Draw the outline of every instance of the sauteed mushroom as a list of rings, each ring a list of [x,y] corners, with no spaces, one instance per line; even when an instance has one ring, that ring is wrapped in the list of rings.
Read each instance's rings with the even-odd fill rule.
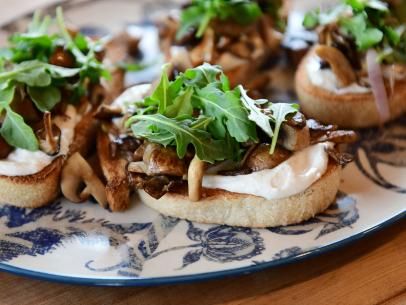
[[[136,173],[144,173],[150,176],[163,175],[175,176],[182,177],[186,173],[186,169],[185,160],[179,159],[174,149],[170,148],[166,148],[158,144],[149,143],[141,147],[139,151],[143,151],[143,161],[131,162],[128,167],[128,171]],[[140,154],[136,151],[137,156]]]
[[[56,125],[52,123],[51,114],[50,112],[45,112],[43,118],[43,123],[44,127],[38,130],[36,133],[39,139],[40,149],[47,154],[51,156],[58,154],[60,149],[61,131]]]
[[[0,159],[6,158],[13,149],[0,135]]]
[[[351,65],[343,53],[337,49],[333,47],[322,45],[315,47],[315,53],[323,60],[329,63],[330,66],[337,78],[341,87],[346,87],[350,85],[356,81],[356,76],[353,69]]]
[[[189,199],[192,201],[199,201],[201,197],[202,187],[202,181],[205,169],[205,162],[201,160],[195,155],[191,162],[189,166],[188,173],[188,191]]]
[[[293,126],[283,123],[281,128],[282,134],[279,143],[286,149],[290,151],[297,151],[302,149],[310,145],[310,135],[308,126],[301,127],[297,127]]]
[[[94,172],[86,160],[78,153],[74,153],[67,161],[62,171],[61,188],[63,195],[72,202],[79,203],[86,200],[91,196],[105,209],[107,206],[107,199],[104,185]],[[82,190],[81,187],[84,184],[85,186]]]
[[[122,116],[122,112],[121,108],[117,106],[109,105],[102,104],[97,110],[94,116],[96,118],[102,120],[108,120],[113,118]]]

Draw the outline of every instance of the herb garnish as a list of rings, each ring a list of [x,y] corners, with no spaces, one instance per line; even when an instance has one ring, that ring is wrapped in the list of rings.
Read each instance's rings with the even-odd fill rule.
[[[9,38],[10,46],[0,51],[0,113],[5,115],[0,131],[1,136],[12,146],[34,151],[39,149],[38,141],[31,127],[24,121],[23,117],[14,111],[11,106],[15,93],[18,89],[28,95],[39,111],[43,112],[52,110],[56,104],[61,101],[62,91],[69,92],[72,102],[76,102],[83,95],[87,93],[86,82],[98,83],[101,77],[108,77],[108,73],[96,58],[95,52],[98,47],[97,43],[90,40],[78,33],[73,39],[68,32],[63,19],[62,10],[58,7],[56,21],[49,16],[41,17],[39,13],[35,13],[26,33],[16,33]],[[50,58],[57,48],[62,48],[73,56],[73,66],[68,68],[50,64]],[[50,32],[51,23],[58,23],[59,31],[55,33]]]
[[[261,9],[257,2],[249,0],[192,0],[189,6],[181,12],[181,25],[177,34],[177,38],[180,39],[192,30],[196,30],[196,37],[199,38],[203,35],[210,22],[214,19],[225,20],[231,20],[240,24],[245,25],[255,22],[262,14]],[[268,8],[275,10],[274,5]]]
[[[135,137],[145,138],[146,140],[168,146],[175,146],[179,157],[184,158],[189,144],[193,146],[197,155],[201,160],[212,163],[216,161],[228,159],[238,160],[245,144],[259,142],[258,132],[260,128],[268,135],[272,154],[276,145],[280,126],[288,117],[298,111],[298,106],[293,104],[273,104],[265,100],[254,100],[249,97],[241,85],[231,90],[227,77],[219,66],[211,65],[206,63],[198,67],[186,70],[184,73],[180,73],[173,81],[169,80],[167,73],[168,65],[164,66],[160,82],[150,96],[141,101],[136,102],[135,114],[126,123],[131,129]]]
[[[320,12],[319,10],[308,12],[304,18],[303,25],[308,29],[313,29],[319,25],[326,25],[332,23],[337,23],[342,34],[348,37],[354,38],[358,51],[363,52],[371,48],[375,48],[380,54],[379,59],[388,63],[399,62],[406,62],[406,56],[404,55],[406,50],[406,39],[405,26],[401,25],[390,10],[387,3],[379,0],[342,0],[343,3],[325,12]]]

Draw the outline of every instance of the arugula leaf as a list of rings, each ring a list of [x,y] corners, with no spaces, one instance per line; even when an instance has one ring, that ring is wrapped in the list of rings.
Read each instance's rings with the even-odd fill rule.
[[[75,76],[79,74],[81,69],[79,68],[67,68],[59,66],[48,64],[47,63],[46,68],[47,72],[49,72],[50,76],[57,79],[60,78],[69,78]]]
[[[239,142],[246,142],[250,140],[258,141],[255,128],[255,124],[248,120],[246,109],[243,108],[238,91],[228,91],[224,92],[217,88],[215,84],[210,84],[196,92],[199,93],[195,96],[195,100],[203,111],[205,115],[215,118],[215,120],[209,125],[209,129],[212,135],[218,139],[224,139],[227,132]]]
[[[216,65],[212,65],[207,63],[203,63],[203,64],[197,67],[186,70],[183,75],[186,84],[192,86],[196,86],[199,88],[203,88],[209,84],[217,82],[217,77],[220,75],[224,87],[225,86],[229,86],[229,82],[222,70],[220,66]]]
[[[12,101],[14,97],[15,91],[15,86],[12,85],[8,82],[4,83],[2,83],[0,87],[0,113],[1,115],[1,110],[7,107]]]
[[[228,79],[224,74],[219,66],[204,65],[188,70],[181,74],[172,82],[165,77],[166,73],[164,69],[160,84],[152,95],[154,95],[134,104],[135,114],[125,122],[127,127],[131,126],[134,136],[144,138],[149,141],[166,145],[175,146],[179,157],[183,158],[189,145],[193,146],[200,159],[209,162],[227,159],[238,160],[245,148],[239,143],[258,142],[257,127],[262,128],[272,141],[273,145],[272,153],[275,147],[280,127],[288,115],[297,111],[296,105],[270,105],[267,100],[254,100],[249,98],[242,86],[231,90]],[[163,114],[159,113],[158,105],[161,101],[157,99],[166,98],[170,101],[167,105]],[[264,106],[269,113],[265,114],[262,109]],[[275,133],[271,125],[275,125]]]
[[[171,103],[172,102],[168,92],[169,85],[170,85],[168,77],[168,72],[169,64],[165,64],[163,68],[163,72],[162,72],[160,81],[158,85],[155,89],[151,96],[150,95],[151,100],[156,101],[158,105],[158,112],[162,114],[164,114],[166,110],[166,109]]]
[[[173,104],[168,106],[165,112],[165,115],[172,118],[173,117],[178,117],[183,115],[192,116],[193,110],[193,108],[191,100],[193,93],[193,88],[189,87],[181,94],[180,94],[174,99]]]
[[[303,21],[303,26],[307,29],[312,29],[316,28],[319,24],[319,10],[315,10],[317,11],[311,11],[306,13],[304,18]]]
[[[275,104],[271,104],[270,109],[272,112],[272,118],[275,124],[274,133],[272,140],[270,151],[271,155],[274,152],[276,145],[280,129],[282,123],[286,121],[288,115],[296,113],[298,111],[299,107],[297,104],[279,103]]]
[[[165,144],[169,142],[169,139],[165,138],[169,133],[172,134],[175,140],[177,154],[180,158],[184,158],[189,144],[194,146],[197,156],[202,160],[211,163],[232,157],[228,149],[227,151],[226,142],[221,140],[214,140],[208,132],[204,130],[190,127],[190,121],[188,120],[179,121],[174,119],[169,118],[157,113],[158,114],[146,115],[137,115],[130,118],[126,124],[127,126],[132,124],[132,130],[134,134],[148,134],[148,132],[143,132],[146,128],[150,128],[151,125],[157,128],[155,132],[159,134],[159,138],[164,139]],[[141,124],[137,121],[146,122],[151,124]],[[149,140],[153,139],[152,137],[148,137]],[[156,142],[157,137],[154,138]]]
[[[376,28],[367,28],[367,19],[366,14],[362,13],[357,15],[350,19],[345,19],[341,20],[340,24],[342,28],[346,33],[354,36],[358,47],[361,50],[366,50],[372,47],[382,41],[383,37],[383,32]]]
[[[4,121],[1,126],[0,133],[7,143],[12,146],[21,148],[26,149],[31,151],[35,151],[39,149],[38,141],[31,127],[24,122],[23,118],[19,114],[15,112],[8,106],[6,109],[7,114]]]
[[[245,0],[193,0],[189,6],[181,12],[181,23],[176,38],[180,39],[192,31],[197,29],[196,37],[201,38],[212,19],[231,20],[243,25],[255,22],[262,14],[261,8],[255,1]]]
[[[52,110],[55,105],[60,102],[61,98],[61,95],[60,90],[53,86],[48,86],[46,87],[28,87],[27,90],[29,95],[36,106],[40,111],[44,112]]]
[[[247,93],[241,85],[239,85],[238,88],[240,90],[241,96],[241,100],[246,108],[250,111],[249,112],[248,118],[264,131],[270,138],[274,137],[274,133],[270,123],[270,117],[262,112],[262,110],[257,106],[258,102],[250,98],[247,94]],[[260,101],[261,104],[264,101]]]

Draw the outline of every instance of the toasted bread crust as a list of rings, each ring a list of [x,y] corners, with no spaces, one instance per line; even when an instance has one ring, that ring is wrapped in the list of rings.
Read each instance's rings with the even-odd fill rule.
[[[341,167],[331,160],[326,173],[317,181],[304,192],[286,198],[270,200],[260,197],[244,194],[234,193],[223,190],[215,189],[205,189],[202,200],[195,202],[191,202],[188,198],[186,194],[181,194],[169,193],[157,200],[148,195],[145,191],[140,190],[139,195],[142,202],[163,214],[203,223],[222,224],[233,226],[256,227],[270,227],[293,224],[304,221],[325,210],[333,201],[339,188],[341,173]]]
[[[49,165],[39,172],[31,175],[21,176],[8,176],[0,175],[0,202],[14,205],[26,208],[34,208],[43,206],[53,201],[59,194],[59,185],[61,169],[65,158],[61,156],[52,161]]]
[[[319,120],[324,123],[335,124],[347,128],[362,128],[376,126],[381,123],[378,111],[377,110],[374,97],[372,93],[355,93],[337,94],[312,84],[308,76],[306,68],[307,61],[309,57],[314,55],[314,50],[310,50],[308,54],[302,61],[299,66],[295,76],[295,84],[296,90],[301,106],[301,110],[305,115]],[[406,111],[406,80],[395,82],[393,94],[389,96],[390,120],[397,118]]]
[[[66,156],[59,156],[43,169],[35,174],[22,176],[10,176],[0,175],[0,203],[10,204],[26,208],[34,208],[43,206],[49,204],[59,196],[60,192],[60,178],[61,172]],[[90,113],[84,115],[75,128],[74,140],[70,146],[68,155],[76,151],[83,152],[87,152],[95,136],[96,129],[95,122]]]

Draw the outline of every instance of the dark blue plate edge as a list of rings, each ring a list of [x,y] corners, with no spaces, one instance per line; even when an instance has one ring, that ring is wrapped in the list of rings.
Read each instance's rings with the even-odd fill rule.
[[[0,263],[0,271],[4,271],[13,274],[46,281],[68,284],[91,286],[115,286],[119,287],[142,286],[155,286],[171,284],[176,284],[191,283],[201,281],[219,279],[228,277],[248,274],[270,268],[290,264],[299,261],[318,256],[349,244],[361,239],[377,231],[387,227],[397,222],[406,216],[406,210],[399,214],[377,225],[344,239],[322,247],[313,249],[292,257],[285,258],[234,269],[188,275],[163,277],[147,278],[114,279],[92,278],[84,278],[64,276],[57,275],[33,271]]]

